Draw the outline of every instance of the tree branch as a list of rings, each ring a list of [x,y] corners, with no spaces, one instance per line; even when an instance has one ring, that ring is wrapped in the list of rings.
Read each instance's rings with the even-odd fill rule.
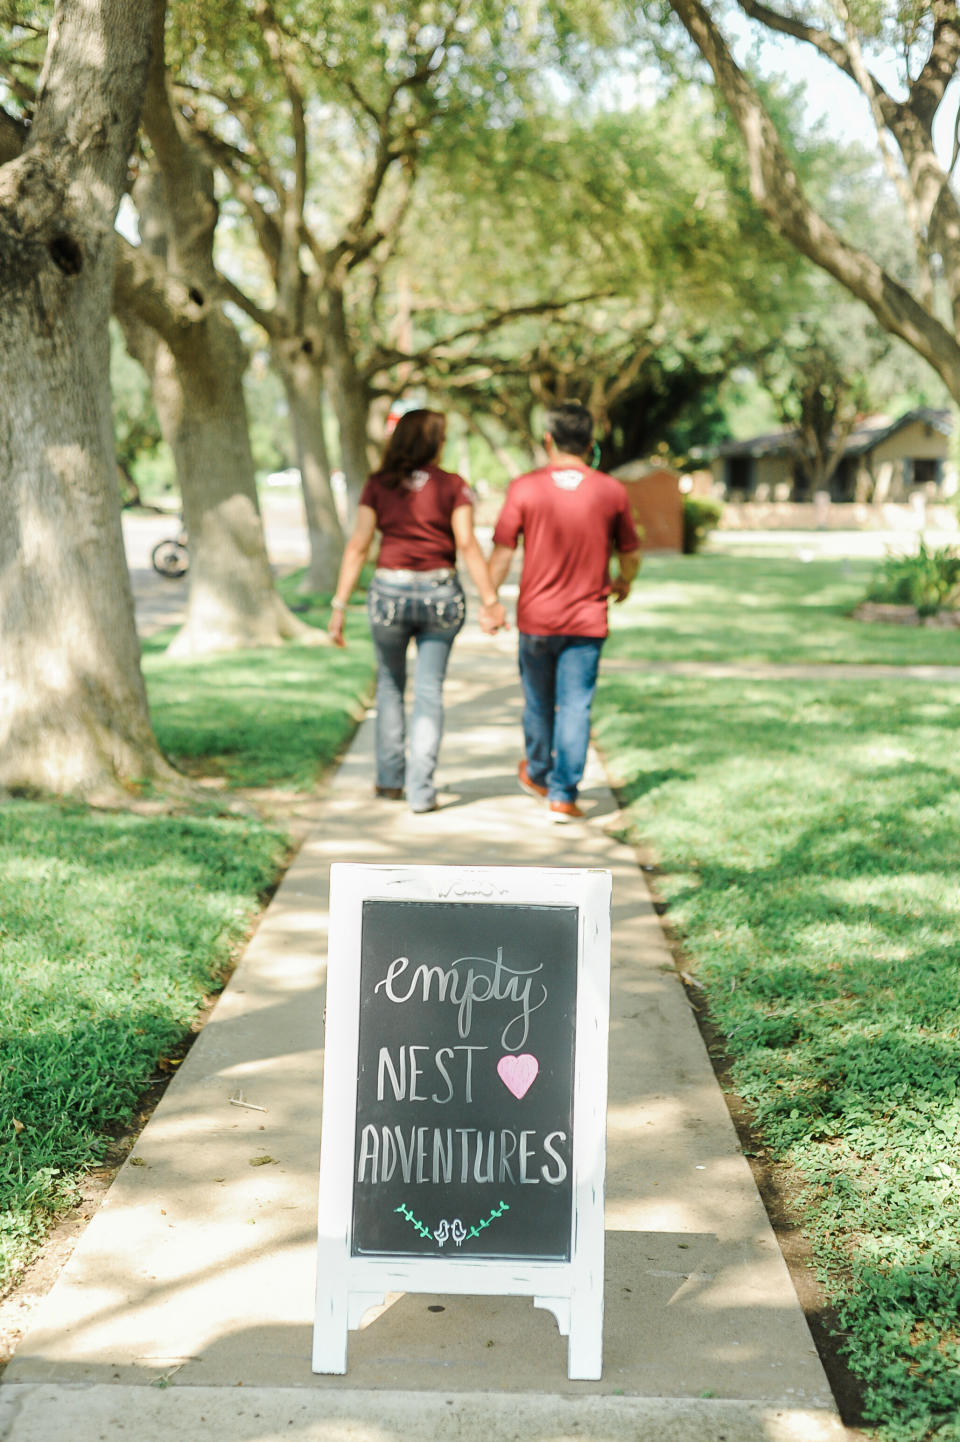
[[[10,115],[6,110],[0,107],[0,165],[5,164],[17,157],[21,152],[27,136],[29,127],[23,122]]]
[[[331,276],[343,268],[349,270],[368,257],[388,232],[382,228],[371,233],[370,228],[385,179],[395,161],[406,159],[412,181],[416,168],[417,145],[409,136],[405,139],[393,132],[392,119],[398,98],[404,90],[423,89],[442,68],[437,57],[444,55],[455,33],[464,5],[458,3],[439,42],[418,53],[412,72],[394,82],[380,111],[364,100],[351,80],[347,80],[347,87],[376,125],[377,141],[373,167],[353,219],[345,227],[341,240],[327,252],[326,269]]]
[[[208,127],[205,119],[196,114],[192,121],[197,141],[205,150],[211,161],[227,174],[232,191],[247,213],[257,234],[258,240],[270,266],[275,282],[278,275],[283,239],[280,227],[275,218],[258,199],[253,185],[244,171],[250,160],[245,152],[225,141]]]
[[[811,43],[854,80],[870,105],[883,163],[904,207],[911,229],[922,280],[922,302],[931,311],[933,291],[932,254],[940,252],[953,305],[955,326],[960,328],[960,206],[936,154],[931,127],[946,88],[960,64],[960,21],[956,0],[933,0],[934,27],[930,51],[917,79],[911,83],[907,102],[894,99],[867,67],[861,51],[856,30],[844,0],[834,0],[837,12],[846,27],[847,45],[815,27],[798,21],[754,0],[738,0],[744,12],[773,29]],[[889,149],[888,135],[894,138],[906,166],[906,174]],[[953,170],[960,148],[957,144],[949,171]]]
[[[756,0],[738,0],[740,7],[746,15],[759,21],[769,28],[810,44],[817,49],[853,79],[854,74],[847,48],[826,30],[782,13]]]
[[[934,29],[930,53],[917,78],[910,87],[909,107],[926,128],[930,129],[947,87],[955,75],[960,57],[960,18],[955,0],[932,0],[930,8],[934,16]]]
[[[745,141],[749,164],[751,193],[784,237],[868,305],[883,327],[906,341],[939,372],[956,399],[960,400],[960,346],[955,335],[869,256],[846,243],[810,204],[780,142],[776,130],[753,87],[736,64],[721,33],[700,0],[671,0],[671,6],[708,62]]]
[[[265,331],[272,341],[282,336],[282,329],[274,312],[259,305],[240,288],[237,284],[226,277],[219,275],[217,289],[224,300],[231,302]]]
[[[232,145],[217,135],[213,128],[211,118],[206,112],[190,103],[190,115],[185,117],[196,131],[216,137],[219,143],[228,147],[259,180],[262,185],[277,197],[278,203],[282,203],[286,188],[278,175],[259,148],[258,141],[256,107],[251,108],[248,97],[240,97],[181,79],[176,82],[175,91],[184,93],[185,97],[200,96],[216,102],[238,123],[246,138],[248,149]]]
[[[166,229],[171,239],[171,262],[174,268],[202,275],[205,285],[211,282],[213,234],[218,220],[218,208],[214,194],[213,169],[206,156],[185,134],[183,120],[175,108],[170,95],[164,49],[166,4],[157,6],[151,62],[141,117],[168,196]]]
[[[377,352],[369,359],[363,375],[368,379],[378,372],[404,363],[418,365],[428,361],[451,359],[448,348],[461,339],[479,339],[515,319],[538,315],[556,314],[572,306],[598,299],[608,299],[612,293],[607,291],[597,291],[564,300],[540,301],[497,311],[482,322],[465,327],[417,352],[409,353],[398,350]]]
[[[198,299],[186,283],[172,276],[161,263],[147,253],[142,246],[135,246],[117,234],[115,242],[114,305],[116,309],[127,308],[141,321],[160,334],[174,352],[188,344],[193,327],[204,319],[210,304],[202,298]]]
[[[271,0],[257,0],[256,15],[260,22],[264,41],[268,51],[281,76],[291,110],[291,125],[295,147],[294,163],[295,177],[295,196],[299,212],[303,213],[306,198],[307,178],[307,153],[304,97],[284,42],[286,38],[279,25]]]

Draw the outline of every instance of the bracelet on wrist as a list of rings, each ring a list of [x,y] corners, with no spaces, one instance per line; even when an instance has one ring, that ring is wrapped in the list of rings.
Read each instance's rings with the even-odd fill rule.
[[[347,604],[334,596],[330,603],[332,610],[342,613],[345,613],[347,609]]]

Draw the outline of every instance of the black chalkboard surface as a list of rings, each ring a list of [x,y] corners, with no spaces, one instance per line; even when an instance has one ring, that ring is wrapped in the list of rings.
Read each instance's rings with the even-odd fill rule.
[[[365,899],[362,908],[358,1074],[350,1252],[356,1257],[525,1258],[564,1261],[571,1255],[573,1125],[579,910],[574,906]]]

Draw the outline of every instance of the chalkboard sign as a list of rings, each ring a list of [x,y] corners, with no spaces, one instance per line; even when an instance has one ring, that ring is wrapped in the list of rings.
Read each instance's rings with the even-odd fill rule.
[[[571,1238],[573,1090],[579,916],[576,908],[368,900],[363,903],[352,1249],[354,1255],[533,1257],[569,1260]]]
[[[315,1371],[344,1372],[347,1331],[389,1290],[524,1294],[553,1311],[570,1340],[568,1375],[599,1377],[603,1243],[602,1223],[610,882],[607,872],[585,871],[336,866],[332,870],[321,1173]]]

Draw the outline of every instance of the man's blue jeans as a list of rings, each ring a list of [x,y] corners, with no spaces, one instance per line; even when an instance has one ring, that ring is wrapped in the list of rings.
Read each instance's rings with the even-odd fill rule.
[[[590,714],[604,637],[519,634],[519,664],[525,699],[523,723],[528,773],[533,782],[547,787],[549,800],[575,802],[585,766],[590,732]]]
[[[376,699],[376,786],[383,788],[406,788],[406,797],[412,811],[429,810],[436,802],[434,775],[443,729],[442,688],[452,643],[465,622],[465,597],[459,579],[394,581],[377,572],[368,590],[368,616],[378,663]],[[408,759],[404,698],[407,675],[407,649],[412,638],[416,640],[417,647]]]

